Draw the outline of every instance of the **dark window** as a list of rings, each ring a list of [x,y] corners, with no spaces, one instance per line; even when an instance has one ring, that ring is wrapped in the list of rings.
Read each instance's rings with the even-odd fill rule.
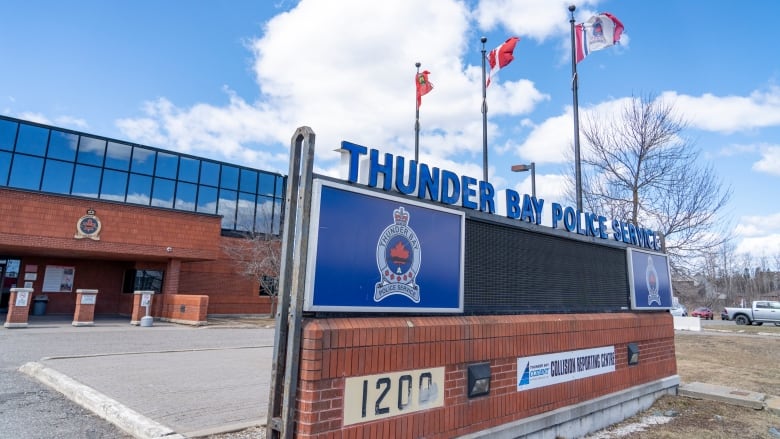
[[[15,151],[33,155],[44,156],[45,154],[48,138],[49,130],[41,127],[21,124],[20,126],[19,133]]]
[[[239,194],[237,218],[236,219],[236,230],[245,231],[251,231],[254,229],[255,205],[256,196],[253,194],[241,192]]]
[[[273,196],[275,193],[275,182],[276,178],[274,175],[265,173],[260,173],[260,178],[259,187],[257,193],[263,195],[268,195]]]
[[[86,197],[97,198],[98,196],[102,168],[84,165],[77,165],[75,172],[72,190],[72,195],[82,196]]]
[[[219,194],[219,199],[218,214],[223,216],[222,221],[222,229],[235,229],[235,219],[237,199],[237,192],[229,190],[220,189]]]
[[[278,278],[270,276],[262,275],[260,280],[259,291],[259,296],[276,296],[278,289]]]
[[[239,172],[238,168],[226,165],[222,165],[222,172],[220,182],[220,187],[225,189],[238,190],[238,180]]]
[[[4,186],[7,184],[10,165],[12,154],[10,153],[0,151],[0,186]]]
[[[200,168],[200,160],[184,157],[180,157],[179,170],[179,180],[181,180],[193,183],[198,183],[198,179]]]
[[[253,171],[245,169],[241,169],[240,186],[240,191],[247,192],[256,193],[257,187],[257,171]]]
[[[195,211],[196,205],[197,186],[195,184],[178,182],[176,192],[176,199],[174,207],[176,209],[190,211]]]
[[[130,161],[130,156],[133,148],[129,145],[112,142],[108,142],[105,163],[106,167],[123,171],[127,171],[129,169]]]
[[[158,178],[154,179],[153,193],[151,205],[158,207],[173,208],[174,193],[175,185],[173,180]]]
[[[70,193],[71,184],[73,173],[74,164],[69,162],[65,162],[57,160],[47,159],[44,174],[41,190],[47,192],[66,194]]]
[[[136,291],[153,291],[158,294],[162,291],[164,276],[164,270],[142,270],[130,269],[125,272],[123,287],[123,293],[133,294]]]
[[[102,185],[100,194],[100,198],[115,201],[124,202],[125,198],[127,184],[128,174],[127,172],[118,171],[107,169],[104,171]]]
[[[128,203],[146,205],[150,205],[151,189],[151,185],[152,181],[151,177],[134,174],[131,174],[128,186],[127,197],[126,199]]]
[[[175,179],[177,174],[178,160],[178,156],[171,154],[163,153],[158,151],[157,158],[157,162],[156,167],[155,176],[160,177]]]
[[[212,186],[218,186],[219,180],[219,174],[220,168],[219,164],[207,161],[202,161],[201,166],[200,183]]]
[[[198,197],[197,212],[215,214],[217,205],[217,192],[216,188],[212,188],[207,186],[199,186]]]
[[[14,158],[13,165],[10,175],[9,184],[10,187],[33,190],[38,190],[40,185],[43,165],[43,158],[26,156],[17,154]]]
[[[137,173],[152,175],[154,170],[155,162],[155,153],[154,151],[136,146],[133,149],[133,153],[131,171]]]
[[[78,141],[78,137],[77,135],[56,130],[52,130],[48,148],[47,157],[73,162],[75,159]]]
[[[106,141],[104,140],[86,136],[81,136],[79,146],[77,161],[79,163],[97,166],[103,166],[104,157],[105,155]]]
[[[0,150],[4,149],[12,152],[16,138],[16,133],[18,125],[17,123],[4,120],[0,120]]]

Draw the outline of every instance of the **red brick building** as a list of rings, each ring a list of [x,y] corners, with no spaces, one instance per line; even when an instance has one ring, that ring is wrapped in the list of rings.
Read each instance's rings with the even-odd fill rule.
[[[7,311],[10,287],[33,287],[34,298],[47,297],[46,314],[74,314],[76,289],[98,289],[95,314],[130,314],[135,290],[153,290],[161,294],[153,300],[152,316],[189,319],[187,313],[199,311],[212,315],[269,313],[270,297],[261,293],[258,283],[240,274],[236,263],[222,249],[247,232],[279,234],[285,179],[282,175],[82,133],[0,116],[0,212],[4,220],[0,223],[0,313]],[[193,301],[191,296],[206,296]]]

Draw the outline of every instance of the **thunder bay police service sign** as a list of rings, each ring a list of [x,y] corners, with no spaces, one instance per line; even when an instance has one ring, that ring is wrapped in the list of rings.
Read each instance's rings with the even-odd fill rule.
[[[408,312],[457,313],[463,312],[463,273],[465,216],[463,212],[317,178],[313,186],[304,311]]]

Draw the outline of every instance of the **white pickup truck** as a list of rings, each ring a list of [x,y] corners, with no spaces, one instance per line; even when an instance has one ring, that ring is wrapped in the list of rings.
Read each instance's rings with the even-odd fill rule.
[[[765,301],[754,301],[751,308],[734,308],[726,307],[725,309],[728,314],[729,320],[735,321],[737,325],[749,325],[754,324],[759,326],[765,323],[773,323],[777,326],[780,326],[780,302],[776,301]]]

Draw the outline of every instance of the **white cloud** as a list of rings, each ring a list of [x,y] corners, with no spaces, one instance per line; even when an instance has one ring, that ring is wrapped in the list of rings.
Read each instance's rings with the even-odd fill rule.
[[[338,166],[338,155],[332,152],[343,139],[392,153],[413,156],[415,95],[413,83],[416,61],[429,71],[434,90],[424,97],[420,113],[420,158],[431,166],[448,167],[454,171],[469,170],[481,161],[482,130],[479,109],[481,105],[481,66],[464,64],[465,54],[474,52],[479,42],[469,31],[471,13],[463,2],[450,0],[377,2],[343,0],[338,2],[302,1],[292,10],[278,15],[265,24],[263,35],[248,44],[254,56],[253,70],[261,93],[261,101],[249,103],[228,90],[230,104],[224,107],[202,104],[183,109],[164,98],[146,104],[145,117],[119,120],[118,125],[124,134],[134,140],[180,151],[231,161],[240,159],[247,164],[264,168],[284,169],[290,137],[297,127],[307,124],[316,132],[317,169],[332,173],[331,167]],[[494,83],[490,88],[490,117],[530,114],[539,102],[550,99],[527,80]],[[501,137],[500,127],[490,120],[488,133],[491,140]]]
[[[25,120],[42,124],[51,124],[51,121],[44,115],[40,113],[32,112],[23,112],[18,115],[18,117]]]
[[[86,130],[89,126],[85,119],[68,116],[58,116],[55,120],[56,124],[60,126],[64,126],[74,128],[78,130]]]
[[[568,8],[573,2],[569,0],[549,0],[545,1],[525,0],[482,0],[477,8],[475,15],[481,27],[491,29],[500,25],[517,35],[526,35],[537,40],[542,41],[552,36],[570,33],[570,13]],[[575,18],[578,23],[597,12],[590,8],[595,7],[599,2],[598,0],[590,1],[586,0],[578,2]],[[496,42],[495,47],[501,42]]]
[[[727,133],[778,125],[780,121],[780,86],[771,86],[765,91],[754,90],[749,96],[716,96],[708,93],[698,97],[678,94],[674,91],[666,91],[661,96],[674,106],[690,122],[692,127],[708,131]]]
[[[739,242],[736,249],[737,253],[749,253],[753,255],[773,255],[780,254],[780,233],[773,232],[768,225],[777,224],[780,220],[780,212],[766,216],[749,216],[741,217],[734,231],[734,236]]]
[[[780,146],[763,146],[761,149],[761,159],[753,165],[753,169],[757,171],[779,176],[780,176]]]

